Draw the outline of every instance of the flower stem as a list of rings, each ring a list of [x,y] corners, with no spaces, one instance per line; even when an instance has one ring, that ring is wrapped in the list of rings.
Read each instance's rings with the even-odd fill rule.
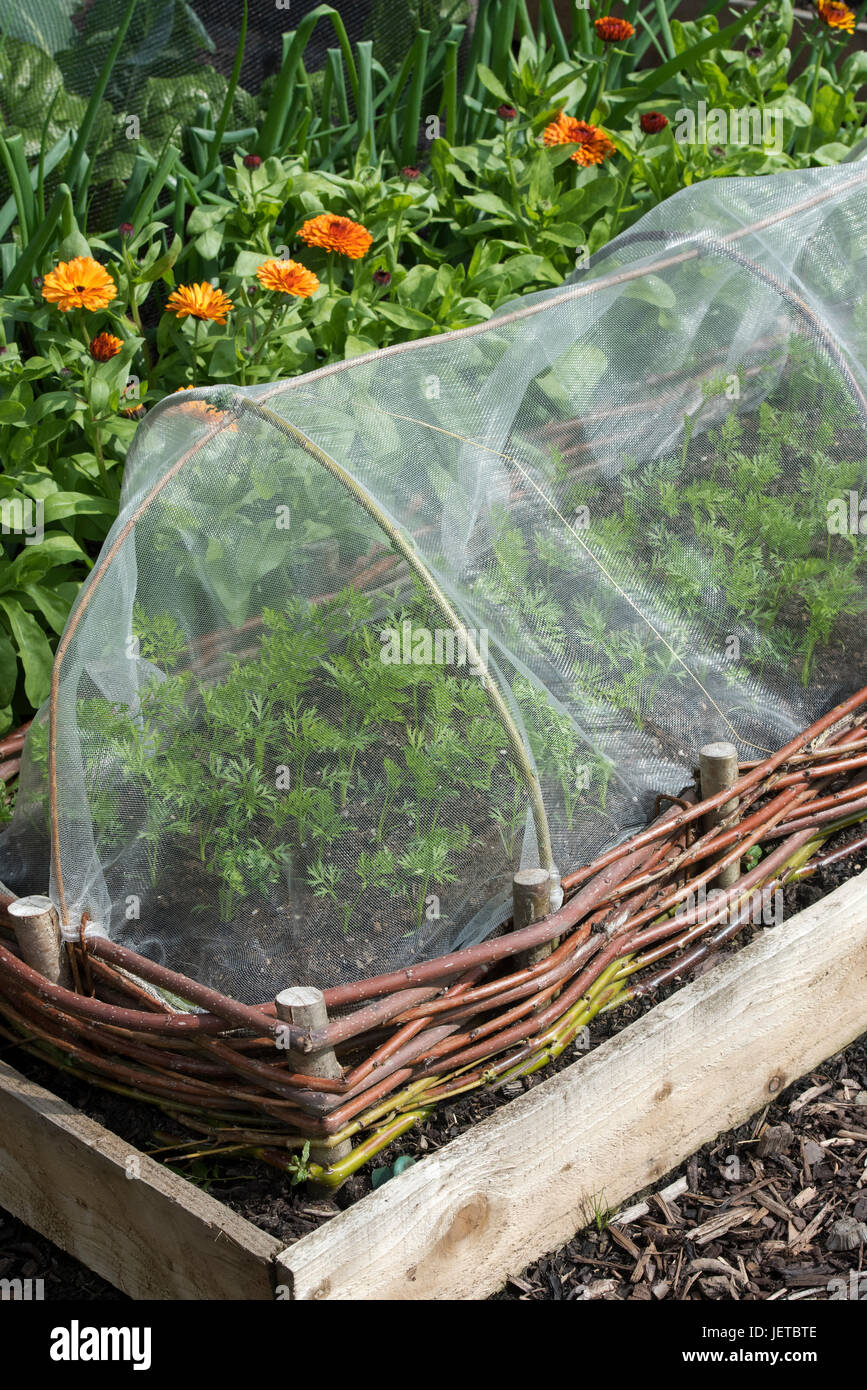
[[[135,286],[134,269],[129,254],[129,250],[124,242],[122,249],[123,258],[126,271],[130,314],[138,334],[142,339],[142,351],[146,364],[148,383],[148,387],[152,387],[153,364],[145,332],[135,294]]]
[[[815,120],[815,106],[822,63],[824,57],[826,44],[823,36],[818,35],[810,85],[809,105],[812,116]],[[812,132],[813,128],[812,124],[802,128],[798,142],[798,152],[803,153],[808,151],[812,142]]]
[[[618,201],[610,229],[610,239],[617,235],[623,206],[625,201],[627,192],[630,186],[633,170],[633,166],[631,163],[629,169],[622,182]]]
[[[599,109],[604,95],[607,78],[609,63],[609,55],[607,47],[601,59],[598,86],[594,96],[593,101],[587,116],[588,121],[592,120],[593,111]]]
[[[503,131],[504,153],[504,158],[513,195],[515,211],[519,214],[521,206],[521,196],[515,173],[510,143],[511,131],[507,123]],[[529,248],[531,244],[527,228],[525,224],[525,218],[521,217],[519,221],[519,228],[522,239]]]
[[[93,431],[93,435],[92,442],[100,476],[107,495],[109,495],[110,491],[107,472],[105,464],[99,424],[91,414],[90,421]]]
[[[268,341],[278,316],[287,306],[278,299],[274,304],[271,313],[261,337],[258,347],[251,360],[253,365],[257,364]]]
[[[395,220],[393,238],[387,244],[387,250],[390,270],[393,275],[398,267],[398,259],[400,243],[402,231],[403,214],[401,210],[397,215]]]

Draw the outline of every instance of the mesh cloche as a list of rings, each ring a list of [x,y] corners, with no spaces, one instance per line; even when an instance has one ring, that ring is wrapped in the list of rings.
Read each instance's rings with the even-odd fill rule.
[[[140,426],[127,462],[120,515],[73,610],[56,656],[52,700],[29,732],[16,818],[0,849],[0,873],[19,890],[45,891],[50,844],[50,893],[70,933],[82,924],[250,1003],[292,984],[333,985],[474,943],[505,920],[514,870],[539,863],[566,873],[647,821],[659,793],[676,793],[689,780],[701,744],[732,740],[745,761],[774,749],[867,678],[860,499],[866,486],[867,171],[861,163],[764,177],[713,180],[675,195],[575,272],[568,283],[509,305],[479,326],[382,350],[268,386],[183,391],[159,403]]]

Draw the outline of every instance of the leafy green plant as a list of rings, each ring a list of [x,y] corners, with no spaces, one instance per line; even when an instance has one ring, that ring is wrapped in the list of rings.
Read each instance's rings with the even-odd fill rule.
[[[582,1201],[581,1214],[584,1224],[594,1226],[598,1233],[603,1232],[610,1223],[615,1213],[614,1209],[608,1206],[603,1193],[593,1193]]]
[[[359,882],[357,892],[353,894],[354,884],[344,902],[337,891],[344,874],[335,864],[324,864],[321,859],[314,862],[308,871],[307,879],[316,897],[329,897],[340,909],[344,933],[348,934],[351,920],[365,892],[371,888],[381,889],[388,887],[394,878],[395,866],[394,857],[389,850],[380,849],[369,855],[362,850],[354,866],[354,872]]]
[[[300,1152],[290,1154],[287,1160],[286,1170],[290,1175],[290,1184],[295,1186],[308,1181],[310,1177],[310,1144],[308,1140],[303,1146]]]
[[[612,766],[608,760],[582,743],[573,721],[566,712],[559,712],[552,706],[545,693],[526,680],[519,678],[515,686],[515,693],[527,723],[528,736],[541,773],[557,787],[562,798],[563,814],[567,828],[571,831],[579,809],[605,812]]]
[[[510,762],[507,767],[509,777],[513,787],[511,799],[506,801],[506,809],[500,806],[493,807],[492,818],[497,827],[501,843],[509,861],[514,862],[518,850],[517,837],[526,819],[526,801],[518,771]]]
[[[314,897],[333,903],[346,935],[363,906],[386,895],[406,902],[408,930],[422,928],[431,890],[457,881],[460,858],[471,848],[472,831],[455,816],[460,800],[476,793],[512,799],[516,818],[526,796],[512,785],[519,774],[513,766],[500,767],[503,732],[478,684],[431,666],[390,665],[381,660],[381,643],[372,637],[373,601],[349,588],[321,604],[292,600],[283,612],[265,609],[255,655],[224,658],[222,673],[202,682],[188,664],[189,640],[171,615],[134,606],[132,655],[139,661],[138,692],[128,707],[91,696],[78,702],[91,815],[100,852],[138,844],[153,888],[179,864],[213,882],[213,895],[197,902],[197,910],[214,910],[223,922],[233,922],[242,903],[272,901],[292,879],[304,881]],[[378,621],[418,621],[428,609],[418,589],[407,598],[380,599]],[[380,786],[388,792],[381,805],[376,799]],[[361,817],[367,827],[363,835],[354,822]]]

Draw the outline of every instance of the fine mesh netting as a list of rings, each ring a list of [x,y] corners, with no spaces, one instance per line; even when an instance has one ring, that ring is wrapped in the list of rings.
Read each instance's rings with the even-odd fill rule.
[[[53,798],[48,710],[41,711],[28,738],[15,822],[0,848],[0,872],[17,889],[44,890],[52,816],[51,895],[72,931],[83,916],[117,941],[249,1002],[294,983],[335,984],[473,943],[505,918],[512,872],[538,862],[566,873],[652,816],[657,793],[679,791],[707,740],[731,739],[745,759],[762,757],[867,679],[863,639],[865,438],[867,171],[858,164],[757,179],[718,180],[681,192],[608,247],[567,285],[512,303],[480,327],[399,346],[270,386],[183,392],[160,403],[141,426],[127,462],[121,512],[71,616],[55,663]]]
[[[106,91],[106,100],[119,112],[137,111],[153,102],[176,101],[185,89],[174,84],[179,77],[198,76],[202,81],[200,97],[214,96],[213,73],[229,77],[242,34],[245,8],[243,0],[137,0]],[[26,5],[0,0],[0,31],[9,58],[22,57],[21,43],[50,56],[61,70],[66,91],[74,97],[90,98],[129,0],[53,0],[33,0]],[[473,13],[467,0],[349,0],[338,0],[336,8],[350,43],[371,42],[377,60],[390,70],[403,60],[419,27],[438,29],[449,22],[467,20]],[[284,48],[283,34],[296,32],[302,20],[320,6],[321,0],[248,0],[246,36],[239,82],[246,93],[255,94],[278,73]],[[303,55],[309,72],[321,70],[327,62],[328,48],[338,43],[333,29],[326,21],[314,28]],[[43,83],[48,70],[43,62],[40,69]]]

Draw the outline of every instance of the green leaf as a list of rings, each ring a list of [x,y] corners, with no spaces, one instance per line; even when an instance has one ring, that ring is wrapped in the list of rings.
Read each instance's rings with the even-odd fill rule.
[[[0,706],[6,707],[11,704],[17,683],[18,669],[18,663],[14,648],[5,633],[0,630]]]
[[[428,301],[438,274],[437,270],[432,266],[416,264],[408,272],[398,286],[396,291],[399,301],[417,310],[422,309]]]
[[[159,278],[165,278],[173,266],[179,255],[182,248],[182,243],[180,237],[176,235],[173,239],[172,243],[167,252],[156,259],[153,263],[143,274],[142,278],[147,282],[152,282]]]
[[[577,215],[584,221],[591,216],[599,209],[614,202],[619,191],[620,181],[613,176],[599,176],[562,196],[559,206],[561,217],[568,220]]]
[[[483,64],[478,64],[476,68],[477,76],[485,88],[503,104],[511,104],[511,97],[503,85],[491,70]]]
[[[202,205],[193,209],[187,222],[187,231],[194,239],[195,247],[204,260],[211,260],[217,257],[223,242],[226,219],[225,208]]]
[[[70,391],[50,391],[38,396],[27,409],[25,423],[31,425],[38,423],[42,418],[74,403],[74,397]]]
[[[550,242],[556,245],[576,248],[586,243],[585,232],[583,227],[575,223],[557,221],[555,225],[545,228],[535,236],[536,244]]]
[[[384,759],[384,769],[387,783],[390,790],[395,791],[401,786],[403,778],[400,767],[387,755]]]
[[[254,275],[258,267],[262,265],[267,258],[264,252],[241,250],[238,255],[232,268],[232,273],[241,277],[248,277]]]
[[[867,50],[861,49],[852,54],[846,60],[840,72],[840,83],[844,90],[848,90],[854,97],[860,88],[867,82]]]
[[[54,144],[83,119],[87,102],[66,90],[60,68],[40,47],[12,36],[3,22],[0,10],[0,29],[4,35],[0,52],[4,116],[8,123],[3,133],[18,131],[24,136],[26,155],[32,159],[38,157],[47,114],[50,110],[45,135],[47,146]],[[110,109],[106,104],[97,133],[104,135],[110,123]],[[22,13],[27,7],[17,4],[16,0],[2,0]]]
[[[836,91],[832,86],[823,86],[818,90],[813,105],[813,119],[823,136],[833,139],[838,133],[844,120],[846,105],[845,93]],[[809,108],[805,107],[809,121]],[[809,122],[795,122],[795,124],[805,124]]]
[[[532,283],[542,281],[552,284],[561,284],[562,277],[546,257],[533,253],[525,253],[513,256],[497,266],[493,266],[473,278],[472,289],[477,292],[488,293],[497,292],[502,298],[502,293],[516,293]]]
[[[111,499],[95,495],[71,491],[57,491],[46,498],[44,504],[44,523],[48,525],[71,516],[82,515],[106,515],[114,517],[117,511],[117,504]]]
[[[403,305],[380,301],[376,306],[376,312],[384,318],[401,327],[412,330],[429,332],[435,321],[431,317]]]
[[[540,156],[535,159],[531,168],[528,199],[531,207],[538,208],[547,203],[554,202],[556,189],[553,168],[550,162],[542,152]]]
[[[83,561],[89,565],[88,557],[71,535],[62,532],[45,537],[39,544],[25,546],[5,570],[0,567],[0,594],[19,588],[26,590],[28,583],[39,581],[52,569],[60,565]]]
[[[92,379],[90,389],[90,401],[92,412],[96,415],[103,413],[108,409],[110,402],[110,390],[108,382],[97,372]]]
[[[217,112],[224,99],[227,86],[226,80],[211,67],[197,67],[194,72],[168,77],[149,76],[136,94],[135,112],[140,115],[142,142],[153,155],[158,155],[172,138],[180,127],[195,124],[197,110],[203,106]]]
[[[431,146],[430,153],[431,167],[435,178],[439,186],[446,190],[451,188],[453,180],[451,156],[451,148],[445,139],[438,137]]]
[[[809,106],[795,96],[794,92],[789,90],[774,100],[774,111],[780,113],[785,121],[794,126],[799,127],[809,126],[813,118]],[[836,125],[832,133],[836,133],[837,127]]]
[[[236,341],[233,336],[226,335],[217,339],[209,359],[209,370],[212,376],[221,378],[232,377],[237,370],[237,350]]]
[[[69,260],[78,257],[90,257],[91,249],[86,237],[82,233],[74,216],[69,219],[71,224],[63,237],[54,249],[53,256],[56,262]]]
[[[363,355],[377,349],[378,344],[370,339],[350,332],[347,335],[344,346],[344,360]]]
[[[597,384],[607,369],[607,358],[601,350],[585,344],[574,344],[561,355],[548,371],[536,379],[536,383],[559,409],[586,408]]]
[[[673,309],[676,304],[676,296],[671,286],[664,279],[650,273],[632,282],[623,292],[623,297],[642,300],[658,307],[666,309]]]
[[[48,54],[53,54],[72,45],[76,35],[70,16],[79,9],[78,0],[27,0],[26,5],[14,0],[0,0],[0,31],[3,35],[26,41]]]
[[[25,677],[24,686],[27,699],[34,708],[38,708],[49,694],[53,658],[51,648],[44,632],[33,615],[27,612],[17,600],[0,597],[0,605],[7,615],[14,640],[17,646]]]
[[[94,385],[97,377],[108,389],[112,408],[116,408],[119,402],[114,398],[114,393],[121,393],[127,387],[130,365],[143,340],[137,336],[126,339],[121,352],[104,364],[100,364],[95,375]]]
[[[213,207],[203,204],[193,208],[188,218],[186,230],[192,236],[196,236],[211,229],[225,220],[225,210],[219,207]]]
[[[842,162],[849,153],[849,147],[839,142],[832,142],[821,146],[812,152],[811,160],[820,166],[836,165]]]
[[[478,209],[506,219],[510,222],[516,222],[518,219],[516,211],[495,194],[488,192],[481,193],[465,197],[464,201],[471,206]]]
[[[71,605],[68,599],[41,585],[33,583],[27,586],[26,592],[42,613],[53,630],[59,635],[63,632],[69,613]]]

